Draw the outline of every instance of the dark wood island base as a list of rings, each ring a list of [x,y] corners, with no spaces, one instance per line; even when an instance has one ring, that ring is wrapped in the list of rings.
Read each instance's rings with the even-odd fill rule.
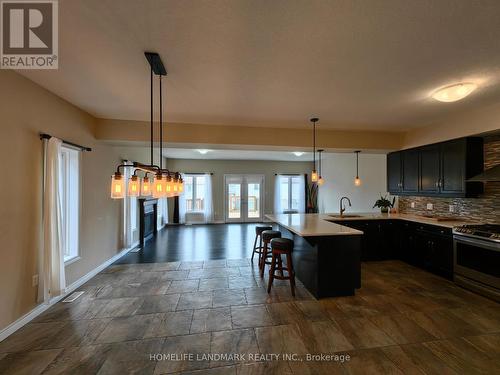
[[[283,236],[294,240],[294,248],[292,255],[296,276],[316,298],[343,296],[351,296],[355,294],[355,289],[361,288],[361,248],[362,232],[358,234],[329,236],[311,236],[303,237],[292,232],[283,226],[278,225]]]

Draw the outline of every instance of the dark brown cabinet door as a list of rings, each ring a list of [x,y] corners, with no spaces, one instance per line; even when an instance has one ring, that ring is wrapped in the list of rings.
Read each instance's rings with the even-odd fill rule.
[[[440,149],[439,145],[431,145],[420,148],[420,192],[425,193],[439,193],[440,179]]]
[[[394,193],[401,191],[401,167],[402,169],[401,160],[401,152],[392,152],[387,155],[387,188],[389,192]]]
[[[440,189],[442,194],[460,194],[465,193],[465,175],[466,139],[460,139],[441,144],[441,174]]]
[[[410,149],[402,152],[402,191],[406,193],[414,193],[418,192],[419,183],[419,153],[418,149]]]

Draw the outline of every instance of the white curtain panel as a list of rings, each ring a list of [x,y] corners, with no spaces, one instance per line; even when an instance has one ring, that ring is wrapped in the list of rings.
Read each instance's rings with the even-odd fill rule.
[[[299,175],[299,181],[300,179],[299,186],[299,193],[300,191],[299,198],[299,205],[298,212],[301,213],[305,213],[306,207],[306,190],[305,179],[305,175],[301,174],[303,175]]]
[[[284,176],[276,175],[275,178],[274,200],[274,213],[276,214],[280,214],[284,212],[284,208],[282,204],[281,189],[281,185],[283,177]]]
[[[46,302],[51,298],[64,293],[66,285],[64,263],[62,222],[62,203],[60,193],[60,185],[62,182],[60,176],[61,152],[62,141],[53,137],[44,142],[44,174],[43,197],[43,240],[38,260],[39,274],[38,302]]]
[[[186,222],[186,205],[185,194],[181,194],[178,198],[179,206],[179,224],[180,222],[182,224]],[[183,180],[187,179],[186,178],[186,177],[183,173],[182,176]]]
[[[205,175],[205,200],[204,215],[204,219],[206,223],[212,223],[214,220],[214,215],[213,192],[213,187],[212,189],[213,181],[212,174],[208,173],[206,174]]]

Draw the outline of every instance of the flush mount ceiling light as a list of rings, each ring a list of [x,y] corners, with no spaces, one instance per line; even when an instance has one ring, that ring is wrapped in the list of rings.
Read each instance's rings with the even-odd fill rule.
[[[199,149],[197,150],[200,154],[204,155],[206,154],[211,150],[204,149]]]
[[[150,154],[150,165],[135,162],[131,164],[121,164],[117,166],[116,171],[112,177],[111,186],[111,198],[116,199],[123,199],[126,195],[131,197],[144,196],[152,196],[156,198],[171,197],[180,195],[183,191],[183,181],[180,172],[173,172],[163,168],[162,161],[163,133],[162,76],[168,75],[160,57],[157,53],[145,52],[145,55],[150,65]],[[154,75],[159,76],[159,101],[160,105],[159,118],[159,166],[154,164],[154,151],[153,144],[154,140],[153,103],[153,81]],[[125,178],[120,171],[126,168],[134,168],[133,173],[129,181],[125,181]],[[139,172],[145,176],[141,179],[137,174]],[[127,182],[127,189],[124,187]]]
[[[477,84],[473,83],[458,83],[460,84],[455,84],[439,89],[432,94],[433,98],[441,102],[454,102],[462,99],[466,97],[470,94],[477,88]]]
[[[313,125],[313,169],[311,173],[311,181],[314,183],[318,182],[318,174],[316,168],[316,157],[315,159],[316,153],[316,148],[315,150],[316,142],[315,144],[316,136],[316,124],[319,120],[320,119],[315,117],[310,119],[310,121]]]
[[[304,156],[304,152],[294,151],[296,152],[293,152],[294,155],[298,157],[302,156],[303,154]]]

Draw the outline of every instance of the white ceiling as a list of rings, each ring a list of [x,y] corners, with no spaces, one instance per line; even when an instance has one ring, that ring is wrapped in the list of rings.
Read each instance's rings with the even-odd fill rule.
[[[500,100],[500,0],[381,0],[377,1],[323,0],[60,0],[59,71],[19,71],[24,75],[97,117],[105,118],[143,120],[149,119],[149,69],[143,54],[146,50],[159,52],[169,72],[166,82],[166,121],[234,125],[306,127],[308,117],[313,113],[321,118],[320,126],[332,128],[402,130],[421,126],[453,113]],[[473,80],[481,86],[478,90],[460,103],[440,103],[429,99],[429,94],[437,88],[462,80]]]

